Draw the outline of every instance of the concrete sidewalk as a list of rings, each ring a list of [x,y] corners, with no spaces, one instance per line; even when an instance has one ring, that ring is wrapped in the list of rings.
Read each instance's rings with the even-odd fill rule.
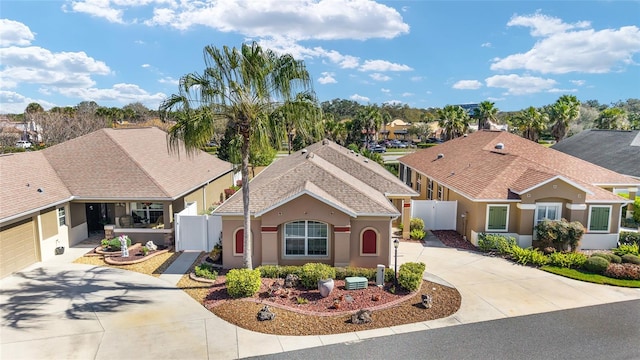
[[[172,284],[172,285],[176,285],[183,276],[189,269],[197,259],[201,253],[197,251],[183,251],[179,256],[159,277],[159,278],[168,282]]]
[[[83,359],[232,359],[283,352],[305,348],[449,326],[613,302],[640,299],[640,289],[621,288],[585,283],[557,276],[532,268],[516,265],[506,260],[473,252],[444,247],[437,239],[428,238],[426,243],[401,242],[398,251],[398,263],[421,261],[427,265],[426,279],[455,286],[462,296],[462,305],[457,313],[447,318],[387,328],[333,335],[313,336],[280,336],[257,333],[243,329],[219,319],[174,285],[174,280],[193,263],[193,253],[183,253],[163,278],[158,278],[118,269],[66,263],[59,258],[52,262],[40,263],[25,271],[0,280],[0,359],[56,359],[60,358]]]

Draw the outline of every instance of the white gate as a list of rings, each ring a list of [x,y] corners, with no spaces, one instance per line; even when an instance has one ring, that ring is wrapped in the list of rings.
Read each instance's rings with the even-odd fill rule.
[[[194,209],[195,203],[190,205],[182,211],[174,215],[175,227],[175,235],[176,251],[210,251],[216,243],[221,241],[222,222],[220,216],[214,215],[197,215]]]
[[[412,200],[411,209],[411,218],[422,218],[425,224],[425,229],[434,230],[456,230],[457,212],[457,201],[418,200]]]

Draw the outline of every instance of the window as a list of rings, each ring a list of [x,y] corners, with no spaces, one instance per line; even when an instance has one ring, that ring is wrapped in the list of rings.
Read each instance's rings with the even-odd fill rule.
[[[438,195],[438,200],[442,201],[443,199],[443,187],[442,185],[438,185],[438,192],[437,197]]]
[[[285,256],[328,256],[328,225],[323,223],[314,221],[296,221],[285,224],[284,239]]]
[[[402,164],[400,164],[399,167],[399,179],[404,182],[405,178],[405,166]]]
[[[378,235],[376,231],[372,229],[367,229],[362,232],[361,239],[361,255],[377,255],[378,241]]]
[[[537,203],[535,213],[535,226],[544,219],[555,221],[561,219],[561,208],[562,204],[558,203]]]
[[[66,225],[66,212],[65,207],[61,207],[57,209],[58,214],[58,218],[59,226],[62,226]]]
[[[609,232],[610,228],[611,206],[591,206],[589,216],[588,227],[589,231],[594,232]]]
[[[487,205],[486,231],[508,231],[508,225],[509,205]]]
[[[405,175],[405,183],[410,187],[412,187],[412,181],[411,183],[412,177],[412,173],[411,168],[405,167],[406,174]]]
[[[419,194],[421,191],[421,174],[417,173],[416,174],[416,190]]]
[[[433,181],[430,179],[428,179],[427,182],[427,200],[432,200],[433,198]]]
[[[142,202],[130,202],[131,210],[131,215],[135,224],[152,224],[157,222],[159,218],[163,218],[164,214],[164,208],[162,203]]]

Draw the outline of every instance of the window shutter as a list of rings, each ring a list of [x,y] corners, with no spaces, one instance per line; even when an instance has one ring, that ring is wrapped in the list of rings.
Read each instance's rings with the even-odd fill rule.
[[[376,253],[377,235],[374,230],[367,230],[363,233],[362,238],[362,253],[365,254],[374,254]]]
[[[236,232],[235,239],[235,253],[240,254],[240,253],[244,253],[244,231],[245,230],[241,229]]]

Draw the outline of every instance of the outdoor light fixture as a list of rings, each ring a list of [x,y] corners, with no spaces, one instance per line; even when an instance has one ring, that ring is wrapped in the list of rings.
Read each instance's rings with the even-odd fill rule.
[[[396,238],[393,242],[393,244],[395,251],[394,271],[394,285],[397,292],[398,282],[398,277],[397,273],[398,269],[398,253],[397,253],[400,241]]]

